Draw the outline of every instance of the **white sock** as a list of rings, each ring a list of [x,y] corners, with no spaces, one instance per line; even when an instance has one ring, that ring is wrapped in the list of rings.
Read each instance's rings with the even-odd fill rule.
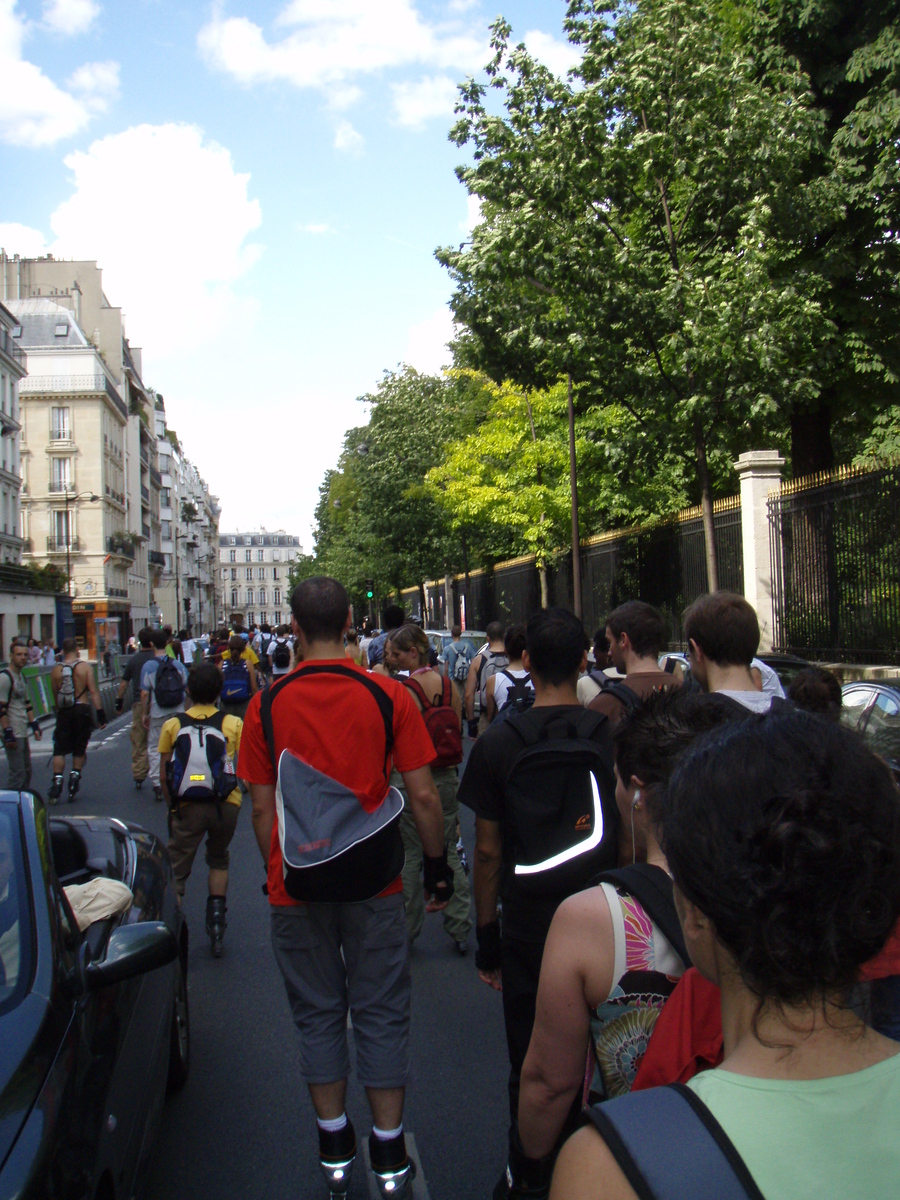
[[[348,1119],[345,1111],[339,1118],[324,1120],[317,1117],[317,1125],[320,1130],[328,1132],[338,1132],[347,1126]]]
[[[388,1130],[383,1130],[373,1126],[372,1132],[376,1139],[382,1141],[388,1141],[399,1137],[403,1131],[402,1122],[396,1129]]]

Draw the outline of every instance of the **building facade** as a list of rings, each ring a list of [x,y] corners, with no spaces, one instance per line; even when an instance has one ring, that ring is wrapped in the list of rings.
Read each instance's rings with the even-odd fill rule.
[[[303,552],[299,538],[282,530],[271,532],[262,530],[221,534],[219,538],[219,565],[222,602],[221,618],[224,625],[234,613],[240,613],[247,624],[281,624],[290,621],[289,573],[292,565]]]
[[[20,462],[19,385],[26,372],[25,354],[14,335],[18,329],[18,319],[0,303],[0,562],[18,564],[21,559],[22,545],[20,511],[21,474]]]

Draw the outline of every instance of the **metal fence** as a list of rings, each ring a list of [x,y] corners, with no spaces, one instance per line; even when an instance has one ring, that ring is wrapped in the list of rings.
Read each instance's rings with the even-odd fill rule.
[[[768,501],[776,647],[810,657],[840,661],[900,663],[900,464],[873,470],[850,468],[788,483]]]

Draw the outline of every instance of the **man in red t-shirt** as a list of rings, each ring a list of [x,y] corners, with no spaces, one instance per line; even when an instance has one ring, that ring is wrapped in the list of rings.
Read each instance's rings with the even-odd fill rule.
[[[444,908],[453,891],[443,834],[443,811],[428,765],[437,757],[423,720],[409,692],[395,680],[367,672],[346,659],[342,638],[351,622],[348,594],[336,580],[318,576],[301,582],[292,595],[293,630],[302,651],[301,665],[272,685],[270,693],[273,747],[267,744],[261,713],[262,692],[252,698],[245,718],[237,774],[249,784],[253,805],[253,827],[267,868],[273,944],[300,1037],[301,1068],[317,1114],[321,1164],[333,1196],[346,1193],[357,1143],[344,1106],[349,1064],[346,1033],[348,1008],[352,1010],[359,1079],[366,1089],[373,1117],[369,1156],[382,1194],[401,1199],[411,1195],[412,1165],[407,1156],[402,1124],[404,1092],[409,1072],[410,948],[399,876],[374,898],[356,903],[297,903],[286,890],[276,807],[277,776],[274,764],[287,749],[309,766],[354,792],[365,813],[375,813],[386,798],[392,761],[403,778],[410,808],[425,849],[425,890],[431,912]],[[393,745],[386,757],[386,719],[370,687],[382,689],[392,706]]]

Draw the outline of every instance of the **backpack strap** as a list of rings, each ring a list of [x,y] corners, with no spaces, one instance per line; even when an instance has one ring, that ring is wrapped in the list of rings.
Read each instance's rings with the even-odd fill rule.
[[[326,674],[340,675],[353,680],[365,687],[376,701],[384,723],[386,744],[383,770],[387,781],[390,776],[388,766],[394,741],[393,726],[394,705],[387,693],[366,674],[352,668],[336,664],[303,664],[299,669],[277,679],[261,693],[260,712],[263,731],[273,768],[277,777],[278,763],[275,751],[274,728],[272,713],[272,706],[275,696],[285,687],[294,685],[308,676]]]
[[[640,1200],[765,1200],[743,1160],[713,1114],[689,1088],[679,1084],[670,1085],[626,1094],[588,1109],[585,1115],[597,1129]]]
[[[426,695],[418,681],[410,677],[404,677],[401,681],[402,684],[416,695],[420,701],[424,710],[430,709],[433,705]]]
[[[637,899],[677,953],[686,967],[692,966],[674,903],[672,880],[662,868],[648,863],[635,863],[618,869],[603,872],[591,881],[591,886],[606,882],[623,886],[631,896]]]
[[[636,710],[641,702],[641,697],[630,687],[620,680],[611,680],[606,676],[606,682],[601,685],[601,692],[612,696],[622,704],[626,712],[630,714]]]
[[[572,710],[573,721],[568,714],[561,713],[536,729],[531,717],[534,712],[534,707],[527,713],[520,714],[505,722],[505,727],[514,730],[526,748],[545,740],[550,740],[550,729],[554,728],[564,730],[560,738],[591,740],[597,729],[608,720],[606,715],[597,711],[573,705]]]

